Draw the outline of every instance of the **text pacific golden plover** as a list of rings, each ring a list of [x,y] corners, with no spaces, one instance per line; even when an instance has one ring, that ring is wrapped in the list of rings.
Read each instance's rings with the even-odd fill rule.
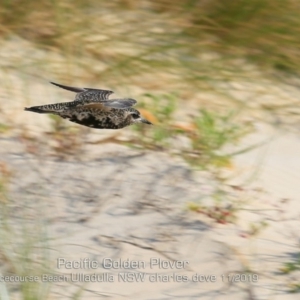
[[[59,115],[61,117],[68,120],[88,127],[104,129],[120,129],[135,123],[153,124],[142,117],[139,111],[133,108],[137,101],[129,98],[121,99],[108,99],[113,92],[108,90],[95,89],[91,88],[79,88],[66,86],[52,82],[51,83],[61,88],[78,93],[73,101],[69,102],[30,107],[25,109],[26,111],[30,111],[38,113],[47,113]]]

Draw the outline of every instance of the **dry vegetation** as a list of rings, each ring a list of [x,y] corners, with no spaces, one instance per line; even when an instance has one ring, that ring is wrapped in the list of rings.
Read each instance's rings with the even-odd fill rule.
[[[294,73],[299,70],[300,60],[298,52],[299,8],[299,2],[291,0],[267,0],[263,1],[257,0],[250,1],[238,0],[226,2],[220,0],[208,1],[109,1],[77,0],[51,1],[2,1],[1,2],[0,18],[2,38],[9,38],[13,33],[47,50],[60,52],[68,61],[88,70],[88,80],[106,76],[106,82],[124,84],[124,77],[137,81],[136,76],[158,69],[168,72],[172,72],[177,80],[204,88],[208,80],[218,76],[216,72],[220,67],[228,69],[226,62],[240,58],[249,58],[258,65]],[[221,54],[218,60],[214,57],[212,65],[199,63],[202,54],[210,51]],[[161,85],[157,82],[146,82],[145,87]],[[99,62],[98,66],[91,66],[91,59],[95,59]],[[238,72],[239,66],[232,66],[232,71]],[[74,75],[82,78],[82,74]],[[139,79],[139,85],[144,84]],[[165,86],[169,83],[166,78]]]
[[[38,44],[43,47],[54,47],[64,52],[65,56],[72,55],[78,57],[82,55],[90,55],[109,63],[112,70],[117,66],[124,72],[130,60],[131,70],[126,70],[130,74],[133,70],[137,71],[132,64],[137,60],[138,66],[151,67],[162,67],[173,66],[175,58],[182,58],[177,63],[182,67],[191,68],[192,58],[196,59],[200,52],[205,48],[235,57],[248,57],[255,61],[259,64],[289,71],[297,72],[299,68],[298,42],[299,30],[299,2],[292,0],[263,0],[254,0],[250,1],[238,0],[226,2],[220,0],[206,1],[115,1],[100,1],[90,0],[86,1],[78,0],[51,1],[43,0],[38,2],[32,1],[6,1],[1,1],[0,20],[2,37],[8,36],[13,33]],[[109,46],[113,41],[120,51],[109,51]],[[169,59],[165,60],[168,55]]]

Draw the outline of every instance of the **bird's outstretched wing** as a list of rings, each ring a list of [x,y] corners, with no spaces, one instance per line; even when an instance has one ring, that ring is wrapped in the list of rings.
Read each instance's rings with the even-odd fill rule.
[[[51,82],[50,83],[63,89],[64,89],[77,93],[75,100],[82,101],[86,103],[100,102],[103,100],[108,100],[109,96],[113,93],[113,91],[107,90],[98,89],[90,88],[80,88],[62,85],[57,83]]]
[[[133,106],[138,102],[134,99],[129,98],[125,99],[115,99],[103,101],[102,104],[106,107],[114,108],[119,109],[123,109],[128,108]]]
[[[78,106],[74,109],[76,110],[78,107],[78,110],[87,109],[95,109],[99,110],[108,111],[112,109],[112,108],[121,110],[132,107],[136,102],[136,100],[132,99],[117,99],[113,100],[110,100],[97,103],[90,103]]]
[[[76,106],[74,107],[83,106],[89,104],[93,104],[100,103],[106,107],[120,109],[125,109],[133,106],[138,102],[135,100],[130,98],[120,99],[116,99],[108,100],[109,97],[113,92],[109,90],[105,90],[89,88],[80,88],[62,85],[52,82],[50,83],[61,88],[77,93],[74,102],[70,102],[70,106]]]
[[[113,99],[115,100],[110,100],[104,101],[97,103],[92,103],[81,105],[80,108],[90,108],[106,110],[106,111],[112,109],[110,108],[119,109],[124,109],[129,108],[136,104],[137,101],[133,99]]]

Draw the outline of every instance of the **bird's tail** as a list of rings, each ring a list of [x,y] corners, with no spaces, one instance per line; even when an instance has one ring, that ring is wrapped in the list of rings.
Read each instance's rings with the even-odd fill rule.
[[[39,106],[34,106],[23,109],[26,111],[31,111],[37,113],[48,113],[57,114],[63,111],[66,107],[66,103],[59,103],[55,104],[51,104]]]

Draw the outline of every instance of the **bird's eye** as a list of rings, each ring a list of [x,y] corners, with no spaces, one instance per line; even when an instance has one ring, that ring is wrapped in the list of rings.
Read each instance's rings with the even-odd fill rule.
[[[133,112],[132,116],[134,119],[138,119],[140,116],[138,114],[134,113]]]

